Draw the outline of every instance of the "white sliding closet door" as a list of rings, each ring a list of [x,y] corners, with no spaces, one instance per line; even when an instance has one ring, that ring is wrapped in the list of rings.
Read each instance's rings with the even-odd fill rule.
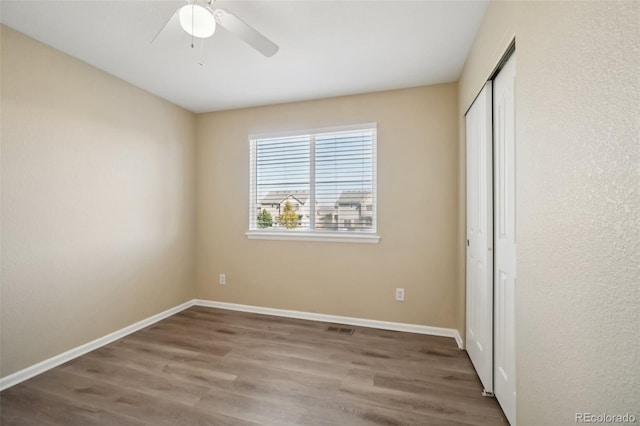
[[[466,289],[466,349],[486,392],[493,393],[493,219],[492,198],[493,180],[492,157],[492,84],[488,81],[466,114],[467,190],[467,251],[466,262],[467,268]]]
[[[516,411],[515,372],[515,311],[516,265],[515,204],[515,94],[516,58],[513,54],[494,79],[493,90],[494,170],[494,208],[495,222],[494,239],[495,243],[494,328],[494,393],[510,423],[515,426]]]

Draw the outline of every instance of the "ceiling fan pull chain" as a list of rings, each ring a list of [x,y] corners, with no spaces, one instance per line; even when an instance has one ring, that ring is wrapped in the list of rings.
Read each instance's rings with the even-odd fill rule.
[[[191,48],[194,48],[194,37],[195,19],[195,10],[194,12],[195,5],[195,1],[194,1],[191,6],[192,6],[191,21]]]

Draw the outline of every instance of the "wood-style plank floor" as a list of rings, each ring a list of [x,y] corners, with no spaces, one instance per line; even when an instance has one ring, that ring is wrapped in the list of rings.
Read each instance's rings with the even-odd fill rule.
[[[504,416],[495,399],[480,396],[482,388],[465,351],[458,350],[454,339],[358,327],[352,336],[327,331],[325,323],[198,307],[192,307],[158,323],[6,390],[0,393],[0,422],[3,426],[24,425],[128,425],[171,426],[194,425],[342,425],[507,425]]]

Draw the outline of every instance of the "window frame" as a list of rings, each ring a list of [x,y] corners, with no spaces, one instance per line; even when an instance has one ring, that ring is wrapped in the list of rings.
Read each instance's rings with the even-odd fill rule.
[[[249,147],[249,229],[245,234],[248,239],[269,240],[281,240],[358,243],[378,243],[381,238],[377,231],[377,212],[378,208],[377,183],[377,123],[371,122],[342,126],[257,134],[248,135]],[[309,185],[310,201],[310,225],[315,228],[315,209],[314,205],[315,195],[315,138],[327,134],[349,132],[351,131],[373,131],[372,156],[372,229],[357,231],[338,231],[311,229],[258,229],[256,225],[257,217],[257,190],[256,153],[257,141],[261,139],[282,138],[308,135],[310,139],[310,180]]]

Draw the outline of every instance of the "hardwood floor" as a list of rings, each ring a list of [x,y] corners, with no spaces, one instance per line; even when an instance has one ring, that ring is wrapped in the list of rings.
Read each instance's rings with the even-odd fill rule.
[[[459,351],[453,339],[357,327],[352,335],[326,331],[328,324],[324,323],[199,307],[193,307],[0,393],[0,423],[5,426],[22,425],[154,425],[314,425],[421,425],[507,425],[496,400],[480,396],[482,388],[465,351]]]

